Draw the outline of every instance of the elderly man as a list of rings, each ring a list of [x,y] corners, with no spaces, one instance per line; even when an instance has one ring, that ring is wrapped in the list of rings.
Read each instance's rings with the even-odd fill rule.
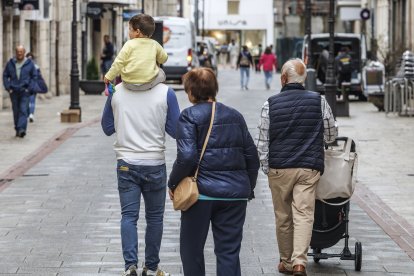
[[[316,186],[324,169],[324,141],[328,143],[335,140],[337,133],[336,123],[330,107],[324,98],[318,93],[305,90],[303,85],[306,78],[306,65],[299,59],[292,59],[283,64],[281,77],[282,89],[280,93],[271,97],[263,105],[259,130],[258,149],[263,172],[267,174],[272,195],[276,222],[276,231],[280,257],[278,268],[280,273],[306,276],[307,253],[310,242],[314,218],[315,194]]]
[[[35,90],[35,86],[37,79],[37,71],[34,64],[31,59],[27,59],[25,56],[25,49],[21,44],[15,48],[15,57],[9,60],[3,73],[3,80],[4,86],[10,95],[12,106],[16,136],[23,138],[26,134],[28,116],[30,95]]]

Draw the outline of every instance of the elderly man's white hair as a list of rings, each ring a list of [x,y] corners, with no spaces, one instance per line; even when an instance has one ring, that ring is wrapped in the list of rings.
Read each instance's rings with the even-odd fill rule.
[[[304,84],[307,74],[306,70],[306,66],[302,60],[298,58],[294,58],[296,59],[291,59],[286,62],[283,66],[281,70],[281,75],[286,75],[287,79],[287,83],[297,83]]]

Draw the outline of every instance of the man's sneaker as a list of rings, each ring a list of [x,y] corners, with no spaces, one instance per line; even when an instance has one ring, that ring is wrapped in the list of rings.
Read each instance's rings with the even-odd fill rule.
[[[156,271],[149,270],[148,268],[144,267],[142,272],[141,276],[170,276],[170,274],[162,270],[158,267]]]
[[[29,120],[32,124],[34,121],[34,116],[35,115],[31,114],[29,116]]]
[[[123,276],[137,276],[137,267],[134,265],[130,266],[122,275]]]

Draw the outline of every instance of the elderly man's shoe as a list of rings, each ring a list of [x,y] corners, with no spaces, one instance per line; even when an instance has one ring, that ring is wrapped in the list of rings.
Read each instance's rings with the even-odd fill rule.
[[[292,270],[288,270],[281,261],[278,266],[278,269],[279,273],[291,275],[293,274],[293,271]]]
[[[295,265],[293,268],[293,275],[296,276],[307,276],[306,270],[305,266],[301,265]]]

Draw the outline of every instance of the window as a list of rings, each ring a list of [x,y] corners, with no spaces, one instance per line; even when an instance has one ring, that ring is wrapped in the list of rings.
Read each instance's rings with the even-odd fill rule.
[[[227,2],[227,6],[228,14],[231,15],[238,15],[239,13],[239,8],[240,0],[228,0]]]

